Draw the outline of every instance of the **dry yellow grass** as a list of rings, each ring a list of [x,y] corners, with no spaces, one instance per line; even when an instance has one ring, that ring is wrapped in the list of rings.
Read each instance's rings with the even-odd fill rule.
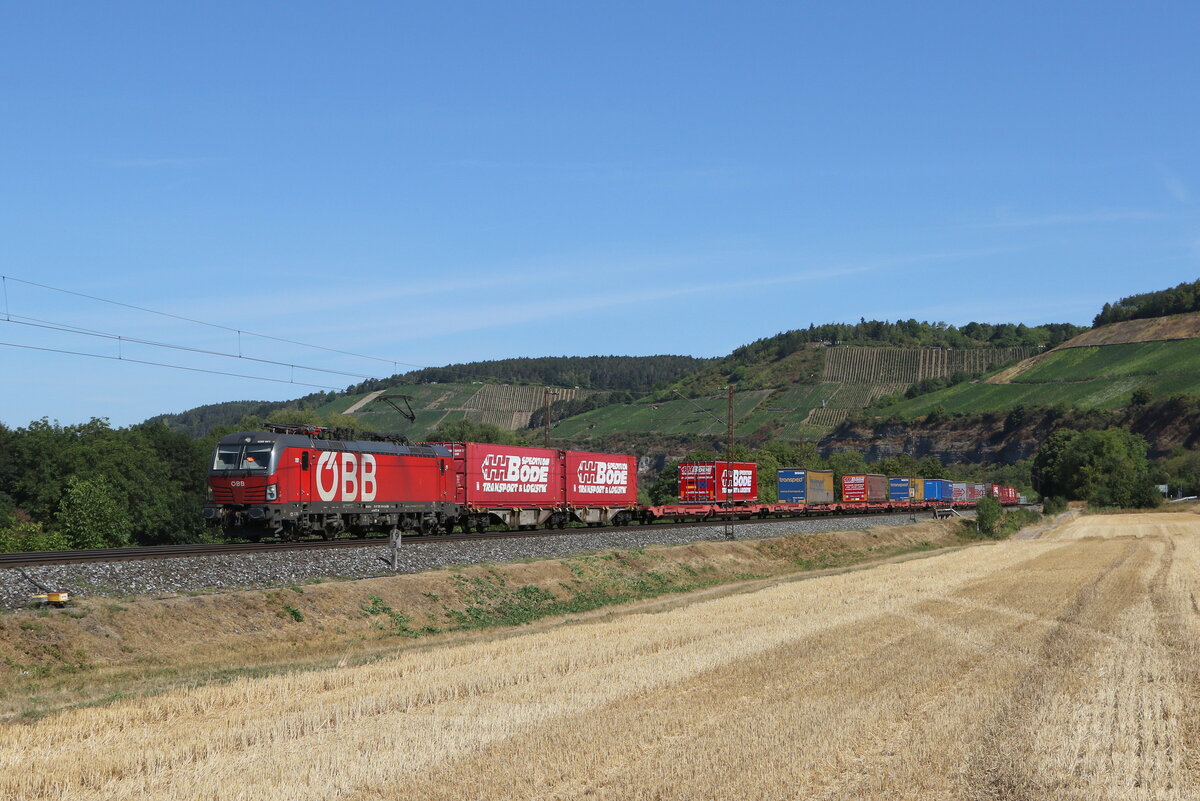
[[[388,616],[362,614],[373,597],[407,618],[412,628],[456,625],[446,617],[449,611],[465,614],[478,600],[478,581],[491,589],[535,587],[568,602],[572,596],[565,588],[586,593],[626,592],[634,598],[665,580],[667,590],[713,584],[706,594],[718,594],[749,576],[772,576],[795,573],[798,559],[813,567],[831,567],[884,557],[897,551],[959,545],[956,523],[927,521],[914,525],[781,538],[764,541],[706,542],[496,566],[478,566],[356,581],[328,582],[309,586],[150,600],[87,598],[69,610],[0,615],[0,722],[104,699],[118,693],[144,694],[200,684],[232,674],[290,671],[359,663],[396,651],[398,644],[427,648],[429,637],[399,640]],[[570,603],[565,615],[607,614],[608,605],[592,612]],[[433,635],[440,641],[478,635],[459,633]],[[288,605],[302,613],[302,623],[285,612]]]
[[[1043,539],[1005,543],[800,582],[786,582],[647,614],[617,616],[500,639],[408,652],[368,665],[234,681],[68,712],[0,731],[0,799],[650,799],[654,798],[993,799],[1192,799],[1200,796],[1200,652],[1196,586],[1200,563],[1200,517],[1147,515],[1145,519],[1084,517]]]

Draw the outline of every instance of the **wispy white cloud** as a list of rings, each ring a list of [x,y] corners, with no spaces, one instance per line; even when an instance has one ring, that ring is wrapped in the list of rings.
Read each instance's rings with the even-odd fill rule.
[[[1174,200],[1183,204],[1189,204],[1193,201],[1190,189],[1178,174],[1163,164],[1158,164],[1158,171],[1160,179],[1164,187]]]
[[[656,183],[681,181],[694,182],[720,182],[748,177],[749,171],[746,167],[733,164],[717,164],[671,167],[648,167],[612,162],[565,161],[560,162],[518,161],[506,161],[475,159],[457,159],[441,163],[443,167],[454,169],[512,171],[527,176],[536,176],[560,179],[601,182],[649,181]]]
[[[980,223],[976,227],[989,228],[1029,228],[1127,222],[1138,222],[1162,219],[1166,216],[1160,213],[1133,209],[1125,210],[1103,210],[1079,213],[1063,213],[1026,217],[1012,217],[1002,214],[998,220]]]
[[[110,158],[102,161],[106,166],[119,169],[141,169],[202,166],[224,162],[228,159],[217,157],[193,157],[179,158],[157,157],[138,157],[136,158]]]
[[[403,331],[391,332],[390,338],[400,341],[418,339],[428,335],[426,326],[436,326],[439,333],[445,335],[500,328],[569,315],[650,303],[660,303],[688,297],[731,295],[757,290],[766,290],[798,284],[833,281],[851,275],[875,272],[906,265],[944,261],[964,261],[1012,252],[1012,247],[981,250],[934,252],[839,263],[816,267],[811,266],[786,274],[755,278],[735,277],[727,281],[710,279],[702,282],[685,282],[632,289],[628,291],[541,297],[537,300],[491,308],[484,305],[460,309],[450,318],[433,316],[408,320],[412,324]],[[734,261],[731,265],[731,275],[744,276],[747,269]]]

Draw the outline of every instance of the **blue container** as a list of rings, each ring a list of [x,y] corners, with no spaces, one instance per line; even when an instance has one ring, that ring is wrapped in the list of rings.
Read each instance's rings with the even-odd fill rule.
[[[777,471],[779,503],[805,503],[815,505],[830,504],[835,501],[834,480],[834,472],[826,470],[791,469],[781,469]]]
[[[807,471],[802,469],[779,469],[778,474],[778,498],[781,503],[805,503],[807,499]]]
[[[911,481],[910,477],[889,477],[889,501],[894,502],[908,502],[910,499],[910,493]]]
[[[926,479],[924,483],[924,501],[935,501],[950,502],[952,499],[952,484],[949,480],[933,479]]]

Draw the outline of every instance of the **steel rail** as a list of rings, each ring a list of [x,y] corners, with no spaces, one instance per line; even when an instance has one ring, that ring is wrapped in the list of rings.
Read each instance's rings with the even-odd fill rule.
[[[146,560],[203,556],[219,556],[290,551],[319,550],[332,548],[389,547],[389,540],[385,537],[348,539],[256,542],[149,546],[38,552],[0,553],[0,568],[16,568],[43,565]],[[626,526],[578,526],[561,529],[518,530],[462,534],[405,535],[402,539],[402,547],[412,545],[528,538],[635,531],[649,526],[631,524]],[[914,516],[918,513],[892,511],[850,515],[814,515],[803,517],[775,517],[726,520],[722,518],[694,521],[675,522],[659,521],[648,527],[659,529],[709,527],[729,522],[739,526],[820,517],[859,517],[884,514]],[[921,515],[930,514],[922,510]]]

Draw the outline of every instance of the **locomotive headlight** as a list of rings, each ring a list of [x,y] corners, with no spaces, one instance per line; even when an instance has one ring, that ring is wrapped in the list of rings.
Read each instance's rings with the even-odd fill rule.
[[[275,501],[278,497],[278,484],[270,484],[266,486],[265,497],[265,501]]]

